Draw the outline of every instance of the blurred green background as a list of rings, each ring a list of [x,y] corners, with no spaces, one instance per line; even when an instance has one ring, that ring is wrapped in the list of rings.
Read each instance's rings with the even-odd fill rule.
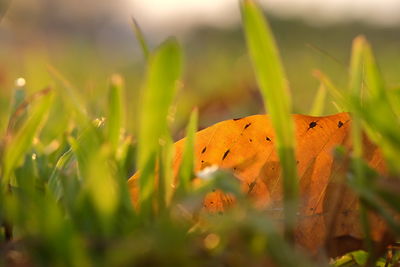
[[[142,83],[144,71],[144,60],[131,28],[132,24],[129,14],[134,15],[139,12],[135,8],[129,9],[124,13],[119,11],[130,1],[119,0],[112,4],[105,1],[99,1],[92,7],[93,1],[83,5],[76,1],[48,1],[42,0],[12,1],[2,0],[4,13],[0,26],[0,117],[4,118],[7,111],[11,92],[15,85],[16,78],[23,77],[26,81],[26,89],[30,92],[37,91],[49,85],[57,86],[48,70],[49,66],[55,67],[76,89],[77,94],[89,102],[89,113],[93,117],[101,117],[105,113],[101,108],[106,98],[106,91],[110,75],[114,73],[121,73],[126,80],[127,87],[125,100],[129,106],[127,126],[130,132],[135,130],[136,106],[137,93]],[[228,118],[248,115],[263,112],[262,102],[255,82],[246,52],[241,26],[233,24],[223,27],[199,24],[183,32],[177,29],[176,33],[184,47],[185,55],[185,72],[182,89],[176,102],[176,122],[173,127],[177,137],[181,136],[180,132],[193,106],[199,106],[200,128]],[[308,113],[319,85],[318,81],[312,75],[313,69],[318,69],[335,78],[335,83],[343,88],[347,85],[347,67],[352,39],[359,34],[364,34],[371,43],[385,78],[390,87],[400,86],[400,26],[395,24],[383,26],[347,20],[330,23],[308,23],[302,18],[291,18],[268,14],[274,32],[281,52],[293,95],[294,113]],[[169,28],[167,33],[141,23],[139,13],[137,17],[149,43],[154,47],[167,34],[174,32],[174,28]],[[328,98],[324,113],[333,113],[337,111]],[[156,17],[153,24],[157,24]]]

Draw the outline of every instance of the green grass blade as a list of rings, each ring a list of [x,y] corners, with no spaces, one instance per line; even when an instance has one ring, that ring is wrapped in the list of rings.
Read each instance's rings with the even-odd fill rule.
[[[36,100],[32,112],[27,119],[20,128],[15,135],[6,146],[3,156],[2,161],[3,168],[2,173],[2,182],[4,186],[9,183],[13,171],[23,159],[24,155],[32,144],[34,138],[41,126],[44,122],[49,109],[51,105],[52,95],[49,90],[47,93],[42,95],[40,99]]]
[[[61,199],[63,195],[64,191],[62,185],[62,183],[59,176],[61,171],[66,168],[73,158],[73,154],[71,149],[67,151],[58,159],[56,164],[52,172],[48,181],[48,188],[49,190],[53,195],[57,201]]]
[[[363,39],[363,53],[365,65],[365,76],[364,78],[367,85],[367,89],[370,97],[379,99],[388,97],[387,95],[384,82],[377,65],[371,48],[368,42],[362,37],[357,37]]]
[[[350,66],[350,82],[349,86],[350,98],[352,104],[358,106],[358,107],[362,105],[362,101],[361,97],[364,83],[364,59],[363,55],[365,43],[365,39],[362,37],[357,37],[353,42],[352,52]],[[357,112],[352,112],[351,136],[353,143],[353,160],[352,162],[354,170],[356,183],[361,186],[367,184],[366,175],[363,163],[363,147],[361,118],[359,117]],[[371,252],[372,247],[369,223],[366,210],[363,204],[360,202],[360,217],[365,239],[366,248]],[[354,109],[349,110],[353,111]]]
[[[101,135],[94,125],[88,125],[86,129],[83,131],[81,136],[77,139],[70,137],[69,140],[72,150],[77,159],[82,185],[82,193],[87,195],[96,211],[100,219],[102,230],[107,232],[119,203],[119,192],[117,180],[118,175],[117,170],[113,165],[111,161],[111,152],[108,146],[101,142]]]
[[[111,79],[110,89],[109,90],[108,105],[107,128],[107,140],[111,143],[113,151],[117,151],[120,139],[121,128],[123,127],[124,117],[124,110],[123,99],[124,85],[123,78],[119,75],[113,75]]]
[[[149,59],[146,80],[142,91],[141,104],[139,119],[140,126],[138,136],[138,144],[137,165],[141,173],[139,181],[139,204],[144,213],[151,210],[151,201],[154,190],[154,172],[157,152],[159,149],[159,142],[163,135],[168,132],[167,117],[169,108],[176,92],[178,81],[181,75],[182,63],[182,57],[180,47],[176,40],[170,39],[162,44]]]
[[[133,18],[132,17],[133,26],[133,30],[136,37],[139,42],[141,49],[146,60],[148,60],[150,55],[149,48],[149,47],[146,41],[143,33],[137,21]]]
[[[358,111],[359,115],[367,125],[370,131],[367,131],[372,140],[378,143],[382,149],[392,171],[399,173],[400,169],[396,159],[400,157],[400,137],[398,133],[400,132],[400,125],[397,114],[399,114],[399,108],[397,105],[393,105],[389,98],[390,95],[386,89],[382,76],[377,65],[369,43],[364,38],[363,50],[363,54],[365,74],[364,81],[366,89],[366,96],[365,103]],[[375,133],[375,136],[371,136],[371,133]],[[373,138],[377,136],[382,138]]]
[[[286,78],[273,35],[267,22],[260,8],[252,0],[246,0],[241,2],[241,9],[243,25],[249,53],[260,89],[262,93],[265,105],[271,116],[272,124],[276,134],[277,144],[277,148],[282,168],[285,214],[286,233],[289,237],[293,237],[293,230],[295,225],[297,210],[297,204],[298,186],[297,171],[294,150],[295,141],[294,136],[294,127],[291,115],[291,102]]]
[[[62,98],[67,100],[69,106],[74,112],[79,123],[86,124],[90,121],[88,118],[87,113],[84,102],[81,97],[78,93],[78,89],[74,87],[70,81],[65,77],[52,65],[48,65],[48,70],[50,74],[63,90],[60,90],[59,86],[54,87],[57,91],[57,92]]]
[[[193,177],[193,172],[194,164],[195,160],[194,155],[195,135],[197,130],[198,118],[198,111],[196,108],[191,114],[188,125],[186,129],[186,139],[184,149],[182,156],[182,160],[179,171],[179,189],[180,193],[185,193],[189,192],[190,188],[191,180]]]
[[[323,73],[319,70],[314,70],[313,73],[314,77],[316,77],[320,82],[320,83],[324,85],[327,90],[332,96],[336,101],[334,102],[335,107],[341,112],[347,110],[348,105],[348,101],[343,94],[333,83],[329,78],[328,76]]]
[[[310,115],[315,116],[321,116],[323,113],[325,104],[326,94],[327,94],[326,87],[321,83],[314,100],[312,107],[310,111]]]
[[[9,119],[8,122],[8,126],[4,125],[6,129],[6,134],[10,134],[10,133],[18,128],[18,124],[26,118],[27,108],[29,105],[29,103],[26,98],[26,91],[24,87],[17,87],[16,89],[15,87],[13,94],[13,98],[11,102]],[[6,120],[3,121],[6,122]],[[2,127],[3,129],[3,124]]]
[[[158,191],[157,193],[158,205],[160,212],[170,205],[173,194],[174,186],[173,188],[174,180],[174,172],[172,166],[173,162],[174,150],[174,143],[171,136],[169,134],[165,134],[163,137],[161,146],[158,157],[159,168],[158,177],[159,181],[158,182]]]

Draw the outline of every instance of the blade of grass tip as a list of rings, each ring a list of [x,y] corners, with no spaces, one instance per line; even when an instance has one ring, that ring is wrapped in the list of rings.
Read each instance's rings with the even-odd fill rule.
[[[362,106],[362,100],[360,96],[363,89],[364,71],[364,60],[363,53],[364,51],[365,39],[361,36],[354,39],[353,43],[350,66],[350,81],[349,88],[350,86],[351,105]],[[362,136],[361,119],[356,111],[352,113],[351,135],[353,143],[353,166],[355,173],[355,181],[361,186],[366,185],[366,175],[363,163],[363,147]],[[369,252],[372,253],[372,242],[367,212],[364,205],[360,202],[360,218],[365,238],[365,245]]]
[[[347,71],[347,68],[345,64],[336,57],[331,54],[327,51],[323,49],[322,48],[310,43],[307,43],[306,46],[310,48],[324,56],[330,59],[331,59],[332,62],[334,62],[341,67]]]
[[[285,222],[286,235],[289,239],[293,239],[293,232],[295,225],[297,210],[297,204],[298,186],[297,171],[294,150],[295,141],[294,136],[294,125],[290,114],[291,110],[291,102],[286,78],[273,35],[267,22],[260,8],[252,0],[245,0],[241,2],[241,11],[244,30],[250,56],[259,86],[263,95],[264,103],[270,114],[273,126],[276,133],[277,141],[277,148],[282,168],[283,181]]]
[[[337,88],[329,78],[329,77],[319,70],[314,70],[313,72],[313,76],[320,81],[320,83],[324,85],[327,90],[333,97],[336,101],[335,101],[337,108],[338,106],[340,110],[347,110],[348,103],[346,102],[348,101],[344,96],[342,92]]]
[[[24,157],[24,155],[32,144],[34,138],[41,126],[44,122],[51,105],[52,96],[50,88],[45,95],[44,93],[41,98],[36,100],[32,111],[28,116],[27,120],[23,124],[12,139],[6,145],[2,160],[2,180],[1,182],[3,186],[8,185],[10,181],[13,170],[17,167],[20,162]]]
[[[400,132],[400,124],[397,116],[399,111],[398,105],[393,105],[392,99],[390,99],[389,93],[386,89],[382,76],[380,72],[369,43],[365,40],[364,48],[365,80],[367,95],[366,100],[367,104],[360,114],[366,123],[380,138],[379,143],[389,167],[390,171],[396,173],[400,172],[400,168],[397,163],[397,159],[400,155],[400,138],[398,133]]]
[[[310,115],[315,116],[321,116],[323,112],[325,104],[326,94],[326,87],[321,83],[319,87],[313,103],[312,107],[310,111]]]
[[[152,198],[154,192],[155,170],[154,172],[157,152],[160,146],[159,142],[162,135],[168,132],[168,125],[167,121],[168,111],[177,89],[178,81],[181,75],[182,61],[181,48],[175,39],[169,39],[160,46],[150,57],[148,62],[147,75],[142,91],[141,106],[139,117],[139,125],[137,159],[137,165],[141,173],[139,180],[139,206],[141,211],[150,215]]]
[[[124,83],[123,79],[120,75],[114,74],[111,78],[109,93],[108,102],[107,130],[107,140],[111,143],[114,154],[117,150],[119,144],[120,138],[121,128],[123,127],[124,117],[123,93],[124,87]]]
[[[72,85],[70,81],[61,74],[61,72],[51,65],[48,65],[47,68],[50,74],[65,90],[58,90],[58,92],[63,98],[67,99],[69,104],[70,104],[77,116],[77,118],[81,123],[85,124],[89,123],[89,121],[84,103],[81,99],[77,94],[78,90]],[[56,89],[59,87],[55,87]]]
[[[17,122],[21,117],[24,118],[26,114],[27,101],[26,100],[26,91],[24,86],[18,86],[14,89],[13,94],[13,96],[10,107],[9,111],[10,113],[8,122],[6,128],[7,126],[6,130],[7,136],[9,133],[10,135],[12,130],[16,127],[17,123]]]
[[[344,108],[337,103],[338,102],[332,101],[331,102],[333,106],[334,106],[338,113],[340,113],[345,112]]]
[[[19,102],[14,103],[15,107],[14,107],[9,120],[7,130],[7,134],[11,134],[15,131],[18,130],[18,124],[22,122],[22,121],[26,116],[27,111],[30,105],[43,96],[48,94],[50,90],[50,88],[46,88],[41,90],[34,93],[28,97],[25,97],[24,89],[22,92],[20,90],[16,91],[16,98],[18,93],[19,97],[19,100],[15,100]]]
[[[192,112],[186,130],[186,136],[184,148],[182,156],[182,161],[180,166],[178,175],[179,179],[179,185],[178,189],[179,193],[185,194],[189,192],[190,188],[191,180],[193,176],[193,173],[195,158],[194,152],[195,138],[198,122],[198,110],[196,107]]]
[[[364,47],[363,52],[364,59],[365,65],[365,77],[364,77],[370,97],[375,98],[383,98],[387,97],[384,83],[381,75],[375,60],[370,44],[366,41],[364,37],[357,37],[362,38],[364,42],[363,47]]]
[[[145,59],[146,61],[150,58],[149,57],[150,52],[149,47],[146,41],[143,33],[138,23],[134,17],[132,17],[132,25],[134,33],[137,39],[138,40],[142,51]]]

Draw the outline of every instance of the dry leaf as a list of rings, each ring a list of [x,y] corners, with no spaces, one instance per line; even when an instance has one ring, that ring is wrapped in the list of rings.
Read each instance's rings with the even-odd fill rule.
[[[340,144],[351,151],[351,140],[350,135],[351,119],[348,113],[342,113],[324,117],[314,117],[302,115],[293,115],[295,125],[296,155],[299,178],[300,194],[300,205],[298,226],[296,232],[296,242],[314,253],[326,246],[330,255],[339,255],[347,251],[360,248],[362,244],[363,234],[360,222],[357,196],[347,187],[344,181],[348,165],[348,161],[336,159],[333,155],[333,149]],[[267,210],[281,210],[283,197],[281,185],[280,166],[278,157],[274,146],[275,142],[275,135],[268,115],[256,115],[248,117],[224,121],[196,133],[195,158],[195,171],[199,171],[206,167],[214,164],[222,168],[230,169],[241,182],[243,190],[254,202],[257,207]],[[381,173],[385,172],[384,162],[379,149],[365,138],[364,143],[364,157],[370,166]],[[221,192],[217,191],[207,195],[203,203],[206,210],[212,212],[221,211],[233,202]],[[383,220],[373,213],[369,213],[373,241],[381,244],[388,242],[388,229]],[[173,167],[176,176],[181,160],[184,143],[183,139],[175,143],[176,152]],[[137,198],[136,174],[129,181],[133,203]]]

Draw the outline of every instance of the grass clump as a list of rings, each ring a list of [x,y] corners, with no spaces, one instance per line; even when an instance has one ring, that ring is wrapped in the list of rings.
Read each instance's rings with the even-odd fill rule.
[[[270,114],[276,132],[279,156],[282,163],[286,239],[281,235],[275,222],[266,214],[251,207],[240,194],[239,185],[229,174],[217,170],[203,187],[194,187],[191,181],[193,175],[195,135],[198,117],[196,108],[190,117],[186,132],[187,138],[176,189],[174,185],[172,168],[173,143],[170,130],[170,109],[181,84],[183,65],[182,49],[175,39],[169,39],[150,52],[138,25],[135,30],[145,54],[147,66],[141,93],[137,132],[129,132],[126,128],[126,111],[132,108],[125,100],[127,87],[122,76],[111,76],[107,97],[98,113],[89,110],[89,99],[80,98],[78,90],[53,67],[48,67],[53,80],[50,88],[36,93],[31,97],[20,96],[24,88],[15,88],[13,102],[19,103],[10,108],[9,116],[1,118],[3,124],[8,126],[1,136],[0,243],[1,263],[6,265],[91,266],[125,266],[129,265],[170,266],[216,266],[220,265],[237,266],[297,266],[328,265],[328,259],[316,263],[292,245],[298,204],[298,192],[293,124],[290,117],[291,105],[288,83],[272,33],[259,7],[252,0],[241,1],[243,24],[249,53],[266,108]],[[358,195],[364,211],[361,216],[366,237],[373,226],[366,224],[365,211],[372,210],[381,215],[399,237],[400,224],[391,216],[392,209],[400,213],[400,202],[395,191],[379,186],[376,180],[380,178],[363,162],[361,140],[363,131],[382,148],[390,169],[389,174],[396,183],[400,172],[397,162],[400,158],[399,91],[387,89],[383,82],[368,42],[360,36],[354,43],[349,76],[349,90],[340,90],[322,72],[318,73],[322,86],[312,110],[313,114],[319,114],[323,108],[325,90],[331,93],[339,107],[351,112],[354,120],[352,140],[355,148],[352,155],[353,167],[349,174],[349,183]],[[202,214],[197,218],[193,208],[199,206],[205,193],[217,187],[236,195],[240,200],[235,208],[223,215]],[[332,264],[342,266],[383,263],[372,251],[350,253]],[[140,171],[138,207],[132,206],[126,180],[136,170]],[[399,259],[392,257],[392,263]]]

